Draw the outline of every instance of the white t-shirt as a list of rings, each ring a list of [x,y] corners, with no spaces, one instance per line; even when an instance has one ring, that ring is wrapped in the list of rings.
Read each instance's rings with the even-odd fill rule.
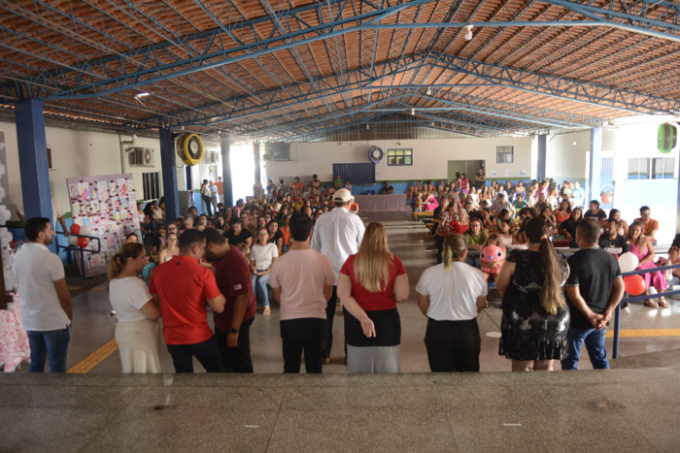
[[[25,243],[15,256],[12,267],[17,283],[22,311],[23,328],[28,331],[49,331],[65,329],[71,322],[62,308],[53,282],[65,278],[64,268],[59,256],[51,252],[44,245],[37,243]]]
[[[208,185],[205,185],[201,193],[205,196],[210,197],[211,195],[210,189]]]
[[[342,267],[349,256],[358,252],[365,232],[365,228],[359,216],[353,214],[344,208],[335,208],[318,218],[314,230],[311,242],[311,248],[318,251],[329,258],[332,262],[336,277],[336,281]]]
[[[264,246],[258,244],[251,246],[251,254],[250,259],[256,261],[256,270],[267,270],[271,267],[274,257],[278,258],[278,249],[275,243],[269,243]]]
[[[112,307],[116,312],[116,316],[119,322],[130,322],[143,320],[148,318],[140,310],[152,297],[144,281],[137,277],[126,277],[128,278],[116,279],[111,280],[109,286],[109,296]]]
[[[217,186],[213,185],[210,185],[208,186],[210,191],[211,197],[215,197],[218,195],[218,191]]]
[[[416,291],[422,295],[429,295],[430,303],[427,313],[429,318],[439,321],[449,321],[470,320],[477,317],[477,298],[488,294],[488,285],[483,273],[479,270],[463,262],[454,262],[450,271],[445,271],[444,264],[435,265],[425,270],[416,287]]]

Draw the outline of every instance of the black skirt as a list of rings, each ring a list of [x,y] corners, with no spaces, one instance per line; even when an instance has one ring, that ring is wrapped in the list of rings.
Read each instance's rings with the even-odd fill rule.
[[[360,322],[346,310],[344,310],[345,328],[345,338],[348,345],[359,347],[379,346],[384,347],[395,346],[400,344],[401,332],[401,327],[399,314],[396,308],[392,309],[366,312],[368,316],[374,323],[376,334],[376,338],[369,338],[364,335]]]

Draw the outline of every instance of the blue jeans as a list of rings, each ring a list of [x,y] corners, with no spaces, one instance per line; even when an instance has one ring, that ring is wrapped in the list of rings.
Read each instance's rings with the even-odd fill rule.
[[[70,327],[64,329],[51,331],[27,331],[31,353],[31,362],[29,368],[29,372],[44,372],[46,359],[48,357],[51,373],[64,373],[67,369],[67,357],[68,347],[70,340]]]
[[[598,330],[593,328],[587,329],[582,329],[570,328],[567,334],[568,352],[568,357],[561,361],[562,370],[576,370],[580,357],[581,350],[584,342],[594,369],[611,369],[607,357],[605,345],[605,337],[606,329]]]
[[[258,291],[265,308],[266,307],[269,307],[270,304],[267,286],[270,279],[271,273],[261,276],[252,275],[252,280],[253,290],[257,296]]]

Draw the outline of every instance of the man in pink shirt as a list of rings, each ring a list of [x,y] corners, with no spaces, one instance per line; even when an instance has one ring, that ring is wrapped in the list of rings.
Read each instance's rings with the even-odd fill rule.
[[[327,302],[330,298],[335,280],[335,275],[332,264],[329,258],[310,248],[310,241],[312,234],[312,220],[308,216],[297,213],[290,218],[289,226],[294,242],[289,252],[278,259],[273,263],[269,284],[272,288],[274,299],[281,305],[280,316],[280,324],[283,347],[284,373],[300,373],[301,356],[304,351],[306,373],[322,373],[322,346],[324,335]]]

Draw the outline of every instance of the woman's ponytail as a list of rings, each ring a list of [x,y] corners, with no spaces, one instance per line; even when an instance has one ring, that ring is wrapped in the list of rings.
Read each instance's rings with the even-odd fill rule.
[[[566,303],[563,292],[561,288],[563,282],[564,270],[562,265],[555,254],[553,246],[548,237],[547,224],[542,218],[535,218],[527,221],[525,232],[530,243],[540,243],[539,253],[540,252],[542,268],[544,275],[544,281],[542,286],[541,303],[546,312],[555,315],[560,308],[564,307]]]

